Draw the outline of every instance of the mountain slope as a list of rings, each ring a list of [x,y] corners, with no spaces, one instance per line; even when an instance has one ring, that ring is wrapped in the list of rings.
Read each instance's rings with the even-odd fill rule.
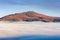
[[[26,12],[18,13],[17,13],[5,16],[1,18],[0,17],[1,22],[2,20],[5,21],[41,21],[46,22],[50,22],[55,21],[53,20],[59,18],[57,17],[53,17],[41,14],[31,11]]]

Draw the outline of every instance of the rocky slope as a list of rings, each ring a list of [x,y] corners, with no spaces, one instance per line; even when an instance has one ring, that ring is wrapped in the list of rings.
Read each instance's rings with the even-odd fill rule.
[[[29,11],[27,12],[17,13],[5,16],[1,18],[0,19],[2,21],[37,21],[50,22],[55,22],[55,20],[60,21],[60,17],[53,17],[45,15],[31,11]]]

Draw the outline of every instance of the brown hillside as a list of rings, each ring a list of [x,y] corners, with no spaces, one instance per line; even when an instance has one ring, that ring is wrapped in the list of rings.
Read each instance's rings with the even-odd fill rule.
[[[1,20],[5,20],[14,19],[14,18],[18,20],[20,19],[25,20],[23,19],[35,18],[41,19],[41,18],[47,21],[52,21],[54,17],[49,16],[37,13],[32,11],[28,11],[28,12],[17,13],[5,16],[0,19]]]

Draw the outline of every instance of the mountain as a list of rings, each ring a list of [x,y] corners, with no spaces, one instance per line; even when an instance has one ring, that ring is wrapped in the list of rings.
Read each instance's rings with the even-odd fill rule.
[[[54,21],[58,19],[59,21],[60,19],[60,17],[53,17],[45,15],[31,11],[29,11],[27,12],[17,13],[5,16],[1,18],[0,19],[2,21],[37,21],[50,22],[56,22]]]

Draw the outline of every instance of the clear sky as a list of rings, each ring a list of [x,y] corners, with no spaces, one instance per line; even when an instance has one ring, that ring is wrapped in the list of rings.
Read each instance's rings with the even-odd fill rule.
[[[60,18],[60,0],[0,0],[0,17],[2,17],[6,15],[17,13],[28,11],[33,11],[43,14],[51,16],[59,16]]]

